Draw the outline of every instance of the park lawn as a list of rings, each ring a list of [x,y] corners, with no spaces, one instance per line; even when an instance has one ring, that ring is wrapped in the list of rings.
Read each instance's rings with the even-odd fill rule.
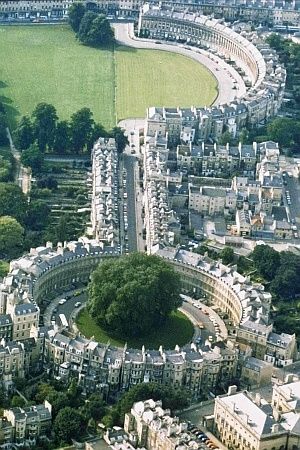
[[[112,338],[102,328],[98,326],[88,313],[86,309],[85,309],[80,312],[76,323],[80,332],[89,339],[92,335],[97,342],[107,343],[109,340],[112,345],[122,346],[127,342],[128,347],[135,348],[140,348],[144,345],[147,349],[158,349],[160,345],[167,349],[172,349],[177,345],[181,346],[191,341],[194,331],[192,323],[189,320],[184,314],[178,311],[171,314],[164,327],[154,332],[146,337],[133,339],[124,340]]]
[[[83,46],[76,41],[74,34],[67,25],[48,26],[44,25],[36,25],[32,26],[0,26],[0,100],[5,101],[11,120],[19,119],[21,115],[30,114],[38,102],[45,102],[53,104],[56,108],[61,119],[69,119],[70,115],[82,107],[88,107],[93,111],[95,119],[101,122],[104,126],[111,127],[115,122],[114,93],[114,59],[112,50],[99,50]]]
[[[21,26],[0,26],[0,98],[6,105],[12,127],[22,115],[29,114],[40,101],[54,104],[61,119],[68,119],[72,113],[83,107],[89,107],[94,114],[95,119],[108,128],[114,127],[116,119],[131,117],[144,117],[147,106],[198,106],[211,104],[217,95],[217,81],[208,70],[192,59],[173,53],[156,50],[138,50],[125,47],[118,47],[114,50],[95,49],[81,45],[76,39],[69,26],[60,24],[55,26],[43,25]]]
[[[135,49],[127,47],[118,47],[115,53],[116,67],[116,111],[117,119],[120,120],[131,117],[145,117],[146,108],[150,106],[186,107],[211,105],[217,96],[218,92],[217,81],[210,71],[193,59],[174,53],[158,50]]]

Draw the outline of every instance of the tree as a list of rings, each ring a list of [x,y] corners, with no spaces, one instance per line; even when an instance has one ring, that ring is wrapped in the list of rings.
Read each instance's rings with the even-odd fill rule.
[[[81,2],[76,2],[71,5],[68,11],[68,20],[71,27],[75,33],[77,33],[79,29],[81,21],[86,11],[86,10],[84,6]]]
[[[122,128],[118,127],[114,127],[111,132],[112,137],[115,139],[118,152],[121,153],[123,152],[125,148],[129,143],[127,136],[126,137],[124,131]]]
[[[107,18],[103,15],[98,15],[92,12],[86,12],[83,17],[81,21],[78,33],[78,37],[81,42],[85,45],[96,46],[106,46],[110,44],[114,41],[114,33]]]
[[[40,150],[43,152],[47,149],[52,149],[55,137],[56,122],[58,118],[55,107],[53,105],[45,103],[41,103],[37,105],[32,114],[34,121],[33,125],[34,127],[34,134],[38,144]]]
[[[18,395],[14,395],[12,398],[11,403],[11,407],[15,408],[16,407],[24,407],[25,405],[25,400],[21,397]]]
[[[61,443],[71,443],[73,439],[77,439],[81,437],[85,432],[86,422],[83,416],[76,410],[69,407],[65,407],[59,411],[54,421],[54,430],[57,437]]]
[[[98,420],[102,419],[106,412],[106,405],[101,395],[100,395],[96,393],[91,395],[84,406],[83,411],[86,418],[89,419],[91,418],[97,421]]]
[[[276,275],[270,284],[270,289],[273,294],[276,298],[280,298],[284,300],[296,297],[300,295],[300,280],[299,276],[300,270],[300,257],[294,253],[288,252],[280,252],[280,264],[277,271]]]
[[[224,247],[220,253],[220,256],[222,260],[222,263],[226,265],[233,263],[234,259],[234,252],[232,248],[227,246],[225,247]]]
[[[26,215],[27,205],[26,198],[19,187],[12,183],[0,183],[0,216],[4,216],[8,215],[13,217],[22,224]]]
[[[11,159],[4,158],[4,157],[0,155],[0,182],[3,181],[8,181],[11,179],[12,169],[12,164]]]
[[[9,265],[6,261],[0,260],[0,278],[2,278],[6,276],[9,271]],[[1,401],[0,404],[1,406]]]
[[[294,298],[299,291],[300,282],[299,279],[299,275],[293,267],[288,266],[284,269],[280,270],[272,281],[270,285],[270,289],[273,294],[277,297],[279,297],[283,299]]]
[[[7,145],[8,143],[7,132],[6,130],[8,126],[8,122],[7,117],[5,112],[0,111],[0,145]]]
[[[69,123],[66,121],[60,121],[62,122],[58,122],[56,128],[55,133],[55,137],[53,146],[53,150],[58,153],[63,154],[67,152],[70,147],[70,132]]]
[[[284,46],[284,39],[277,33],[272,33],[266,38],[266,42],[270,45],[270,47],[276,50],[277,51],[279,51],[283,50]]]
[[[74,217],[67,213],[64,213],[59,219],[56,226],[51,225],[50,229],[48,229],[46,235],[48,240],[55,242],[62,242],[77,239],[77,231],[78,223]]]
[[[58,187],[58,183],[56,179],[52,176],[47,176],[42,178],[37,181],[37,187],[41,189],[45,189],[46,188],[50,190],[56,190]]]
[[[279,253],[269,246],[267,245],[257,245],[251,255],[255,267],[260,275],[262,276],[267,280],[272,280],[276,274],[280,264],[280,257]]]
[[[289,147],[294,144],[295,136],[297,136],[299,126],[298,122],[293,119],[287,118],[277,118],[267,125],[267,129],[270,139],[274,141],[279,143],[280,147],[281,146]]]
[[[82,150],[90,141],[93,131],[94,121],[92,117],[93,115],[89,108],[82,108],[71,116],[70,128],[71,140],[72,149],[77,153]]]
[[[19,224],[15,218],[8,216],[0,216],[0,254],[6,256],[15,255],[16,250],[20,249],[23,243],[24,237],[24,228]]]
[[[34,140],[34,129],[30,119],[28,116],[23,116],[20,121],[18,126],[14,132],[13,135],[14,141],[16,148],[20,149],[21,150],[25,150],[29,148],[29,146],[33,144]]]
[[[93,129],[89,142],[87,144],[88,149],[91,150],[95,142],[101,137],[107,137],[109,136],[103,125],[95,123]]]
[[[29,167],[31,168],[34,175],[36,175],[40,173],[42,169],[44,160],[44,157],[37,144],[32,144],[28,149],[24,150],[23,151],[21,155],[21,162],[25,167]]]
[[[169,314],[181,305],[180,292],[180,280],[178,275],[170,265],[157,256],[136,253],[131,255],[102,263],[92,274],[89,290],[88,310],[99,324],[114,334],[121,337],[142,336],[159,327],[164,323]]]
[[[51,209],[47,203],[41,200],[33,200],[29,205],[26,218],[25,223],[28,228],[33,231],[40,231],[44,229],[48,224],[49,219],[49,215],[51,211]]]
[[[164,408],[170,409],[173,411],[183,409],[189,405],[189,397],[187,392],[183,388],[177,389],[171,386],[160,385],[156,383],[142,383],[133,387],[126,393],[121,398],[117,405],[117,410],[119,414],[119,419],[122,424],[123,422],[125,414],[130,411],[135,402],[151,399],[156,400],[161,400]]]
[[[233,140],[233,136],[232,135],[229,131],[225,131],[221,136],[218,142],[221,145],[232,144]]]

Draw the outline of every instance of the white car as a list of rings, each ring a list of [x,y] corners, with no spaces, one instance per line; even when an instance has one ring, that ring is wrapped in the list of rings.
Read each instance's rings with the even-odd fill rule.
[[[65,304],[67,300],[66,299],[62,299],[59,301],[59,305],[61,305]]]
[[[78,302],[75,303],[75,307],[78,308],[80,306],[81,306],[82,303],[78,301]]]

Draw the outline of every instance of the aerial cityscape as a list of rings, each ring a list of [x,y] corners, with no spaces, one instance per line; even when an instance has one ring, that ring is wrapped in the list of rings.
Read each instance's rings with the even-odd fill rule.
[[[300,0],[0,0],[0,449],[170,450],[300,450]]]

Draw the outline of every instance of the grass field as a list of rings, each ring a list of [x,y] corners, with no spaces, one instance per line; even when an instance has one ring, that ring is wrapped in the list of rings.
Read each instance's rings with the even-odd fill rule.
[[[6,104],[12,123],[22,115],[31,113],[38,102],[48,102],[54,104],[60,117],[68,119],[73,112],[82,107],[87,106],[94,112],[95,119],[107,127],[112,127],[117,119],[129,117],[144,116],[146,107],[166,105],[172,107],[211,104],[217,94],[217,82],[208,70],[196,62],[180,55],[156,50],[137,50],[125,47],[118,47],[114,50],[99,50],[79,45],[68,25],[58,25],[54,26],[0,26],[0,99]]]
[[[192,105],[199,106],[210,105],[217,96],[217,82],[210,72],[203,66],[188,57],[165,51],[136,49],[125,47],[119,47],[115,53],[116,63],[116,112],[118,120],[130,117],[144,117],[146,108],[150,106],[190,107]]]
[[[174,348],[177,344],[181,346],[191,341],[193,334],[193,325],[185,315],[178,311],[171,315],[162,329],[158,330],[144,338],[132,339],[126,340],[129,347],[134,348],[141,348],[144,344],[147,349],[158,349],[160,345],[168,349]],[[106,343],[109,341],[112,345],[121,346],[125,344],[125,340],[122,340],[115,339],[108,335],[102,328],[98,326],[88,313],[86,309],[85,309],[80,312],[76,323],[80,331],[88,338],[92,337],[99,342]]]

